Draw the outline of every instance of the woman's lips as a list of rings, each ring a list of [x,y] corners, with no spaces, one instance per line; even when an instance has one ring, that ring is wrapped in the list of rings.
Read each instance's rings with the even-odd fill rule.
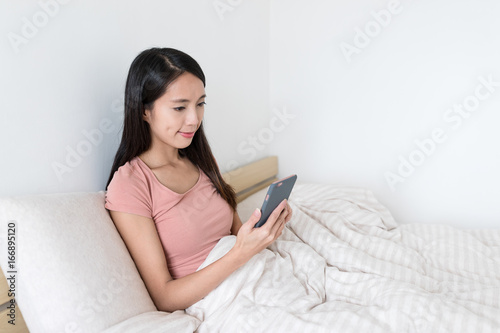
[[[186,138],[192,138],[194,136],[195,132],[180,132],[179,130],[179,134]]]

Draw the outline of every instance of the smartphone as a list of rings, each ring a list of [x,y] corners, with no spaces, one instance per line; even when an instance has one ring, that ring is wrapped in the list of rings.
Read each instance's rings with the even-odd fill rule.
[[[288,199],[297,178],[297,175],[292,175],[274,182],[270,186],[267,193],[263,204],[261,210],[261,216],[260,220],[256,223],[254,227],[260,227],[265,224],[267,220],[276,207],[280,204],[283,200]]]

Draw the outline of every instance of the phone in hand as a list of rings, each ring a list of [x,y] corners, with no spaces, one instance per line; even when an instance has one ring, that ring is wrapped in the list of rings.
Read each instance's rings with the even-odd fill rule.
[[[266,195],[264,202],[261,209],[261,216],[260,220],[256,223],[254,227],[260,227],[265,224],[267,220],[276,207],[280,204],[283,200],[288,199],[297,178],[297,175],[292,175],[276,181],[271,184]]]

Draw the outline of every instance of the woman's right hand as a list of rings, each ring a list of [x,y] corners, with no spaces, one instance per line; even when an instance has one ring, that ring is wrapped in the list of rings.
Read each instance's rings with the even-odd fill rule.
[[[255,229],[254,226],[259,220],[261,216],[261,211],[257,208],[247,222],[242,225],[238,232],[236,242],[232,250],[237,252],[237,257],[245,262],[251,259],[254,255],[258,253],[274,242],[281,234],[286,223],[290,220],[291,214],[291,209],[288,204],[287,200],[283,200],[271,214],[265,224]]]

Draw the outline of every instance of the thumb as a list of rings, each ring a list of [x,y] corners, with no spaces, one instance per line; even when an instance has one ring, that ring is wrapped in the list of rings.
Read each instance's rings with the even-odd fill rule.
[[[245,224],[246,225],[250,225],[249,229],[250,228],[253,228],[254,226],[259,220],[261,216],[261,212],[259,208],[256,208],[250,217]]]

